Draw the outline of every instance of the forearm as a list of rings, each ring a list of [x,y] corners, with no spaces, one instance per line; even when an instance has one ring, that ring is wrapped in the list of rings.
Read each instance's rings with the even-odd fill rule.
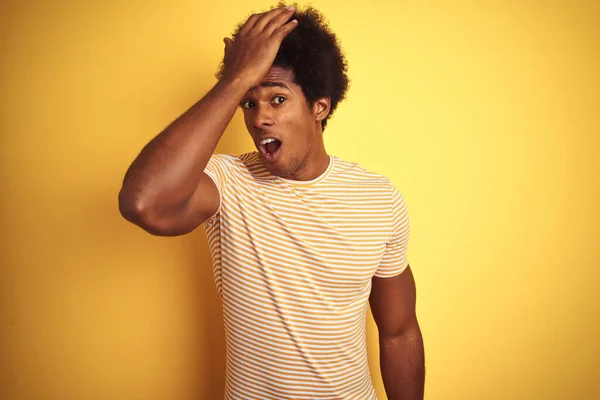
[[[137,211],[159,204],[163,206],[175,206],[187,200],[195,191],[201,176],[219,140],[232,118],[241,99],[249,88],[240,80],[229,79],[220,81],[199,101],[173,122],[162,132],[146,145],[130,167],[125,176],[119,199],[122,207]]]
[[[419,400],[423,399],[425,370],[424,365],[424,349],[422,336],[418,325],[414,328],[406,331],[397,337],[391,338],[380,338],[380,362],[382,377],[388,400]]]

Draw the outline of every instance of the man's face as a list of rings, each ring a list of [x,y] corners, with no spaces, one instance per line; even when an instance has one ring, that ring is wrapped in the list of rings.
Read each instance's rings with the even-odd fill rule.
[[[241,104],[244,115],[245,124],[255,143],[267,168],[272,174],[286,178],[305,166],[310,160],[310,153],[322,145],[322,135],[320,127],[320,122],[315,119],[314,111],[310,109],[300,87],[293,82],[294,76],[292,70],[282,67],[272,66],[260,83],[249,91],[243,98]],[[265,139],[275,139],[270,143],[265,143]]]

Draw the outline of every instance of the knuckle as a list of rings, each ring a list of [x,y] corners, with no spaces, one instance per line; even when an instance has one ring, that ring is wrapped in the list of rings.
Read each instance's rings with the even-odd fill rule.
[[[277,28],[278,24],[279,26],[280,24],[279,22],[275,20],[272,20],[266,25],[265,29],[273,30]]]

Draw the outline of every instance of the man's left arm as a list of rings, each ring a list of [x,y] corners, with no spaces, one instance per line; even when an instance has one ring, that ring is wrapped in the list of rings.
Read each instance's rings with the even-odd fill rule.
[[[413,275],[409,265],[403,272],[393,277],[384,278],[373,276],[372,281],[372,289],[369,300],[373,316],[379,330],[380,362],[382,377],[388,400],[423,400],[425,371],[424,362],[424,350],[423,341],[416,315],[416,289]]]

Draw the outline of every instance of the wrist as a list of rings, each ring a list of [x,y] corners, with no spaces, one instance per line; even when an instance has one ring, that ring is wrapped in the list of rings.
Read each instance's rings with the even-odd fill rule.
[[[239,93],[242,97],[253,85],[253,83],[243,76],[238,74],[239,75],[223,75],[216,85],[229,91],[233,91]]]

